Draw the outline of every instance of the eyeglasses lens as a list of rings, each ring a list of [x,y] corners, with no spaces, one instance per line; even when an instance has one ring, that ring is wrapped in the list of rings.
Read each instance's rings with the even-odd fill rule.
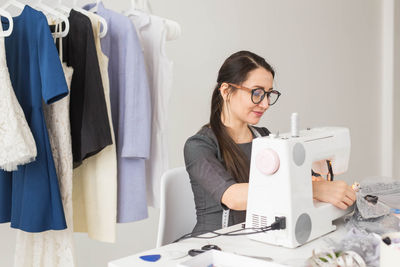
[[[261,102],[263,100],[264,96],[264,90],[262,89],[257,89],[253,91],[252,95],[252,99],[253,103],[257,104]]]
[[[260,88],[253,91],[252,95],[252,99],[253,103],[258,104],[264,99],[266,93],[267,96],[269,105],[273,105],[278,99],[279,95],[277,92],[273,91],[265,93],[265,91],[264,90]]]
[[[269,105],[271,105],[275,104],[278,99],[279,96],[277,92],[272,91],[272,92],[267,93],[267,94]]]

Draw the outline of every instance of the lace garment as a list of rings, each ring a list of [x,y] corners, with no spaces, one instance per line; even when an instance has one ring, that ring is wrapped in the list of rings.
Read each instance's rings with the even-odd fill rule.
[[[0,169],[7,171],[13,171],[17,169],[18,165],[23,165],[32,161],[34,161],[37,154],[36,145],[30,129],[26,121],[24,113],[15,95],[10,79],[10,77],[6,61],[4,39],[2,36],[0,39],[0,119]],[[0,23],[0,31],[2,27]]]

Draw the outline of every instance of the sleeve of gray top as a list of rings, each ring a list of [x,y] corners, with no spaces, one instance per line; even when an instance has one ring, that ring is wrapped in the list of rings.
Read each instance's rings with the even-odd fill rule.
[[[217,149],[215,144],[209,137],[198,134],[188,139],[185,144],[184,149],[184,154],[186,169],[189,174],[191,180],[195,181],[212,196],[214,200],[221,204],[222,208],[226,209],[226,206],[221,203],[222,196],[228,187],[236,183],[235,179],[228,173],[222,163],[217,159]]]

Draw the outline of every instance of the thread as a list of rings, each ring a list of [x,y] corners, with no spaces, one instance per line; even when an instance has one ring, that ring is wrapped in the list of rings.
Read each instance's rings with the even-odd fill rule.
[[[299,137],[299,130],[298,125],[299,121],[298,117],[298,113],[292,113],[291,116],[291,136],[294,137]]]

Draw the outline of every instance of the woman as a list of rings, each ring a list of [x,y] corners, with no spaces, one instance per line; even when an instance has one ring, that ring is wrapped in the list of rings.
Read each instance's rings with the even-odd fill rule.
[[[223,210],[230,209],[228,221],[228,225],[234,225],[245,221],[247,202],[250,160],[252,140],[257,135],[266,136],[270,132],[265,128],[255,127],[266,110],[278,100],[280,93],[273,89],[274,70],[262,57],[247,51],[240,51],[226,59],[219,71],[217,83],[212,96],[210,122],[201,128],[198,133],[188,139],[184,148],[184,153],[186,168],[189,174],[194,195],[197,214],[197,224],[192,232],[197,234],[222,228],[222,218]],[[343,181],[327,181],[313,176],[313,197],[318,200],[331,203],[344,210],[355,202],[355,192]]]

